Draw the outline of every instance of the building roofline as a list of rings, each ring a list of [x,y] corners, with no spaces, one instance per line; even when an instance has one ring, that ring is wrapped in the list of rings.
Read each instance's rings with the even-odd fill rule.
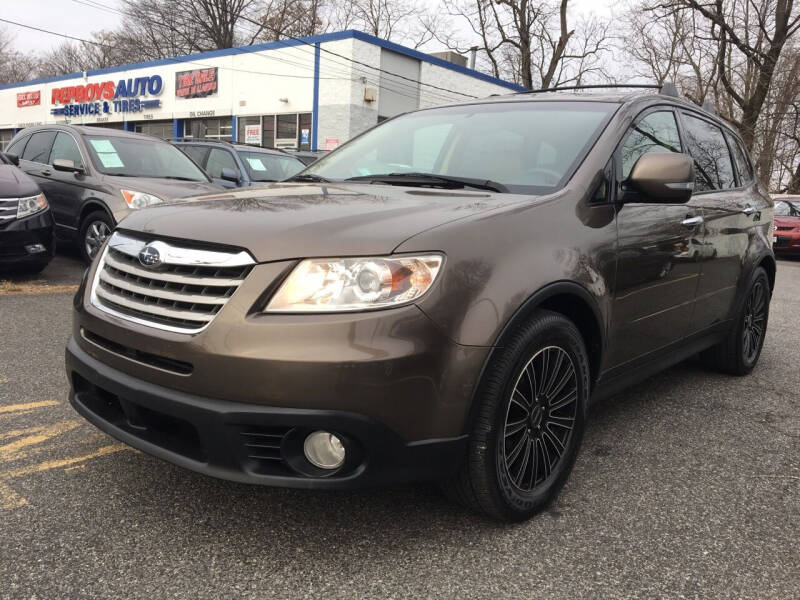
[[[516,91],[522,91],[526,88],[418,51],[357,30],[345,30],[345,31],[321,34],[302,38],[276,41],[253,45],[210,51],[183,56],[129,64],[87,71],[87,76],[97,76],[138,69],[149,68],[173,64],[190,63],[201,60],[304,45],[310,45],[347,39],[355,39],[441,67]],[[83,72],[1,85],[0,90],[18,88],[83,78]]]

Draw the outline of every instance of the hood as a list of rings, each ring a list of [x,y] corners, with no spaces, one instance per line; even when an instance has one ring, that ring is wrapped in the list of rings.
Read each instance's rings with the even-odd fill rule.
[[[123,177],[111,175],[104,175],[104,183],[124,189],[152,194],[161,198],[166,201],[212,193],[216,193],[223,189],[220,185],[208,182],[197,182],[145,177]]]
[[[11,198],[28,196],[32,196],[38,194],[40,190],[36,183],[18,167],[0,163],[0,198]]]
[[[274,184],[270,186],[190,199],[177,204],[155,207],[133,213],[120,223],[120,228],[168,237],[238,246],[248,249],[259,262],[305,257],[375,255],[388,254],[409,237],[436,226],[521,201],[519,196],[467,190],[436,190],[365,184]]]

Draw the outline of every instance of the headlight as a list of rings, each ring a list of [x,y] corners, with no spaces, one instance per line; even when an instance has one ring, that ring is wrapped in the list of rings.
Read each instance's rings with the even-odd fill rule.
[[[17,219],[26,217],[41,211],[47,208],[48,204],[44,194],[38,194],[38,195],[19,199],[17,214]]]
[[[162,199],[156,196],[146,193],[123,189],[121,192],[128,207],[132,209],[139,209],[162,203]]]
[[[354,311],[390,307],[408,303],[422,296],[433,284],[443,263],[443,256],[436,254],[428,255],[364,258],[307,259],[298,264],[266,307],[266,312],[325,312]]]

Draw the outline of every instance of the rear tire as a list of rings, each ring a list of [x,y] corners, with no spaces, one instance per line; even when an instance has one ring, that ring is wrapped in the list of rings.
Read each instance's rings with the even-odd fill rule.
[[[78,243],[80,253],[85,262],[90,263],[96,255],[105,240],[114,228],[114,223],[111,217],[104,210],[96,210],[87,215],[81,223],[79,230]]]
[[[769,279],[765,270],[758,266],[753,273],[744,299],[730,331],[724,341],[702,353],[701,358],[706,365],[715,370],[728,374],[742,376],[750,373],[758,362],[766,334],[771,294]]]
[[[449,498],[498,520],[512,522],[525,520],[541,511],[555,498],[571,472],[582,440],[590,388],[589,362],[582,337],[573,323],[559,314],[542,310],[520,327],[491,361],[484,375],[475,401],[479,404],[465,459],[455,476],[441,484]]]

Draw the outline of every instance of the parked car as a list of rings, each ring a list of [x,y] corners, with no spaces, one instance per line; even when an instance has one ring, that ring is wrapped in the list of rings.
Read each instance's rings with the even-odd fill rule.
[[[6,272],[37,273],[44,269],[53,257],[54,247],[53,220],[46,198],[34,181],[16,166],[14,159],[0,153],[0,270]]]
[[[774,240],[773,249],[776,254],[787,255],[800,255],[800,196],[772,196],[775,201],[774,214]]]
[[[96,426],[132,446],[192,470],[237,481],[290,487],[328,489],[422,479],[439,480],[450,496],[497,519],[512,521],[531,517],[555,497],[576,462],[590,403],[699,352],[710,367],[741,376],[754,369],[763,346],[776,267],[771,245],[772,201],[756,181],[742,141],[726,123],[692,104],[665,93],[558,93],[518,94],[422,110],[391,119],[343,145],[286,184],[230,193],[216,202],[201,198],[128,216],[90,269],[77,295],[73,334],[65,353],[73,407]]]
[[[315,151],[309,150],[301,150],[294,148],[290,149],[281,149],[286,153],[297,158],[306,165],[309,165],[315,162],[327,154],[326,151],[319,150]]]
[[[305,165],[299,160],[280,151],[223,142],[204,142],[176,142],[175,145],[183,151],[202,167],[215,182],[227,188],[244,187],[286,180],[304,169]]]
[[[214,184],[201,169],[169,143],[149,136],[104,128],[60,125],[48,125],[24,129],[10,143],[6,153],[18,158],[20,167],[38,184],[50,203],[56,227],[56,235],[61,239],[77,242],[81,253],[87,261],[93,257],[117,222],[132,211],[188,196],[221,191],[221,187]]]

